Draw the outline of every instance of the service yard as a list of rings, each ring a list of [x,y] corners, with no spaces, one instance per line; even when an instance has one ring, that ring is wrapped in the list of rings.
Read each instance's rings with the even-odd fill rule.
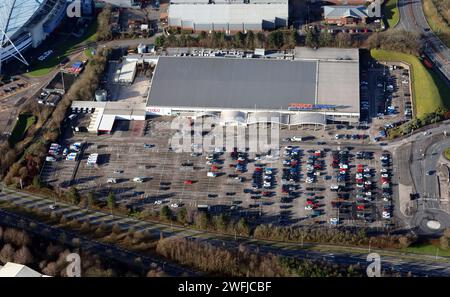
[[[380,160],[384,152],[382,146],[370,144],[368,140],[351,137],[355,133],[364,134],[364,130],[332,126],[326,128],[308,127],[280,130],[279,157],[276,152],[250,152],[245,149],[230,148],[226,151],[216,147],[216,153],[193,154],[189,152],[176,152],[170,148],[169,140],[176,132],[171,126],[172,117],[159,117],[144,121],[119,121],[112,135],[94,135],[86,133],[76,134],[64,142],[66,147],[75,142],[86,143],[76,161],[59,158],[54,162],[47,162],[43,170],[43,180],[67,188],[70,184],[75,186],[84,194],[90,191],[97,193],[100,199],[105,199],[110,191],[114,192],[118,202],[134,210],[158,209],[167,204],[175,211],[180,207],[195,208],[208,206],[211,213],[226,212],[232,215],[251,216],[259,222],[287,225],[310,224],[383,226],[391,223],[391,183],[383,196],[382,182],[389,184],[392,172],[388,162]],[[287,140],[295,135],[304,137],[309,135],[309,140],[296,142]],[[349,136],[342,139],[335,138],[336,131]],[[87,162],[97,155],[96,162]],[[386,210],[390,215],[383,214]]]

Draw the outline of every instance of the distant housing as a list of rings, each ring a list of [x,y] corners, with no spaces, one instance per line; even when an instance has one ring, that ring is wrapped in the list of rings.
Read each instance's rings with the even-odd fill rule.
[[[273,29],[288,26],[289,5],[287,0],[171,0],[168,12],[168,22],[169,26],[198,31],[222,31],[229,32],[253,30],[258,31],[269,29]]]
[[[324,12],[324,18],[327,24],[350,25],[354,24],[363,23],[363,24],[367,23],[368,16],[368,12],[367,8],[363,5],[359,6],[323,6]]]

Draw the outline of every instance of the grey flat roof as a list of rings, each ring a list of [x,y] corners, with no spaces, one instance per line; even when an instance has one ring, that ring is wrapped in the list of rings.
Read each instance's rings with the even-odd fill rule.
[[[331,60],[348,60],[359,61],[359,49],[351,48],[322,48],[314,49],[306,47],[295,47],[295,57],[300,59]]]
[[[319,61],[318,84],[318,94],[317,98],[318,104],[328,104],[341,106],[337,110],[354,113],[359,113],[360,90],[359,67],[359,63],[355,62],[341,61]]]
[[[317,61],[303,61],[256,59],[212,58],[192,57],[160,57],[155,72],[149,94],[148,106],[175,107],[246,109],[287,109],[290,103],[297,103],[316,104],[316,75]]]

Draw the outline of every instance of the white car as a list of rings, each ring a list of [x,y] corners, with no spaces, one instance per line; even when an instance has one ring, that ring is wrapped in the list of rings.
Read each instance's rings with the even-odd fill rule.
[[[55,158],[51,156],[47,156],[46,159],[47,162],[54,162],[57,160]]]
[[[113,184],[117,183],[115,178],[108,178],[107,181],[107,183]]]
[[[307,205],[306,207],[305,205],[305,210],[312,210],[313,209],[311,205]]]
[[[162,203],[162,201],[161,200],[158,200],[154,201],[154,204],[157,205],[161,205]]]
[[[54,210],[58,207],[57,206],[56,204],[51,204],[49,207],[49,209]]]
[[[178,204],[174,203],[169,206],[172,208],[177,208],[180,206]]]
[[[385,219],[390,219],[391,218],[391,214],[389,212],[385,211],[382,212],[382,217]]]
[[[333,225],[337,225],[339,221],[339,219],[337,218],[330,218],[330,224]]]
[[[142,183],[144,180],[144,178],[142,177],[134,177],[133,180],[133,182]]]

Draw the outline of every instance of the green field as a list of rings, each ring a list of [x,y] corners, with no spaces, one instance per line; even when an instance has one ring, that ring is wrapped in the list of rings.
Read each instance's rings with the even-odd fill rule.
[[[450,148],[447,148],[444,152],[444,157],[448,160],[450,160]]]
[[[414,245],[404,249],[402,250],[406,252],[421,254],[434,255],[442,256],[450,256],[450,250],[444,250],[439,247],[435,245],[429,244],[417,244],[419,245]]]
[[[400,16],[398,6],[398,0],[388,0],[385,5],[385,13],[389,27],[390,28],[394,28],[398,23],[400,19]]]
[[[16,144],[23,139],[24,136],[26,132],[36,121],[36,117],[32,115],[28,114],[20,114],[14,127],[9,138],[9,142],[12,146]]]
[[[45,75],[51,72],[59,63],[63,58],[69,55],[78,48],[88,44],[96,40],[96,35],[98,23],[95,21],[90,24],[90,25],[86,31],[81,37],[77,38],[70,36],[66,39],[62,39],[58,41],[50,46],[55,52],[46,60],[42,62],[38,61],[31,65],[31,70],[26,75],[33,77],[37,77]]]
[[[421,3],[423,3],[423,10],[429,25],[435,34],[450,48],[450,28],[447,22],[434,4],[432,0],[425,0]]]
[[[397,62],[401,61],[407,63],[411,66],[413,97],[414,100],[415,114],[417,118],[422,118],[425,114],[433,112],[440,107],[446,109],[450,108],[450,90],[437,74],[427,69],[418,58],[412,55],[391,51],[372,49],[371,52],[371,56],[378,61],[393,62]]]

